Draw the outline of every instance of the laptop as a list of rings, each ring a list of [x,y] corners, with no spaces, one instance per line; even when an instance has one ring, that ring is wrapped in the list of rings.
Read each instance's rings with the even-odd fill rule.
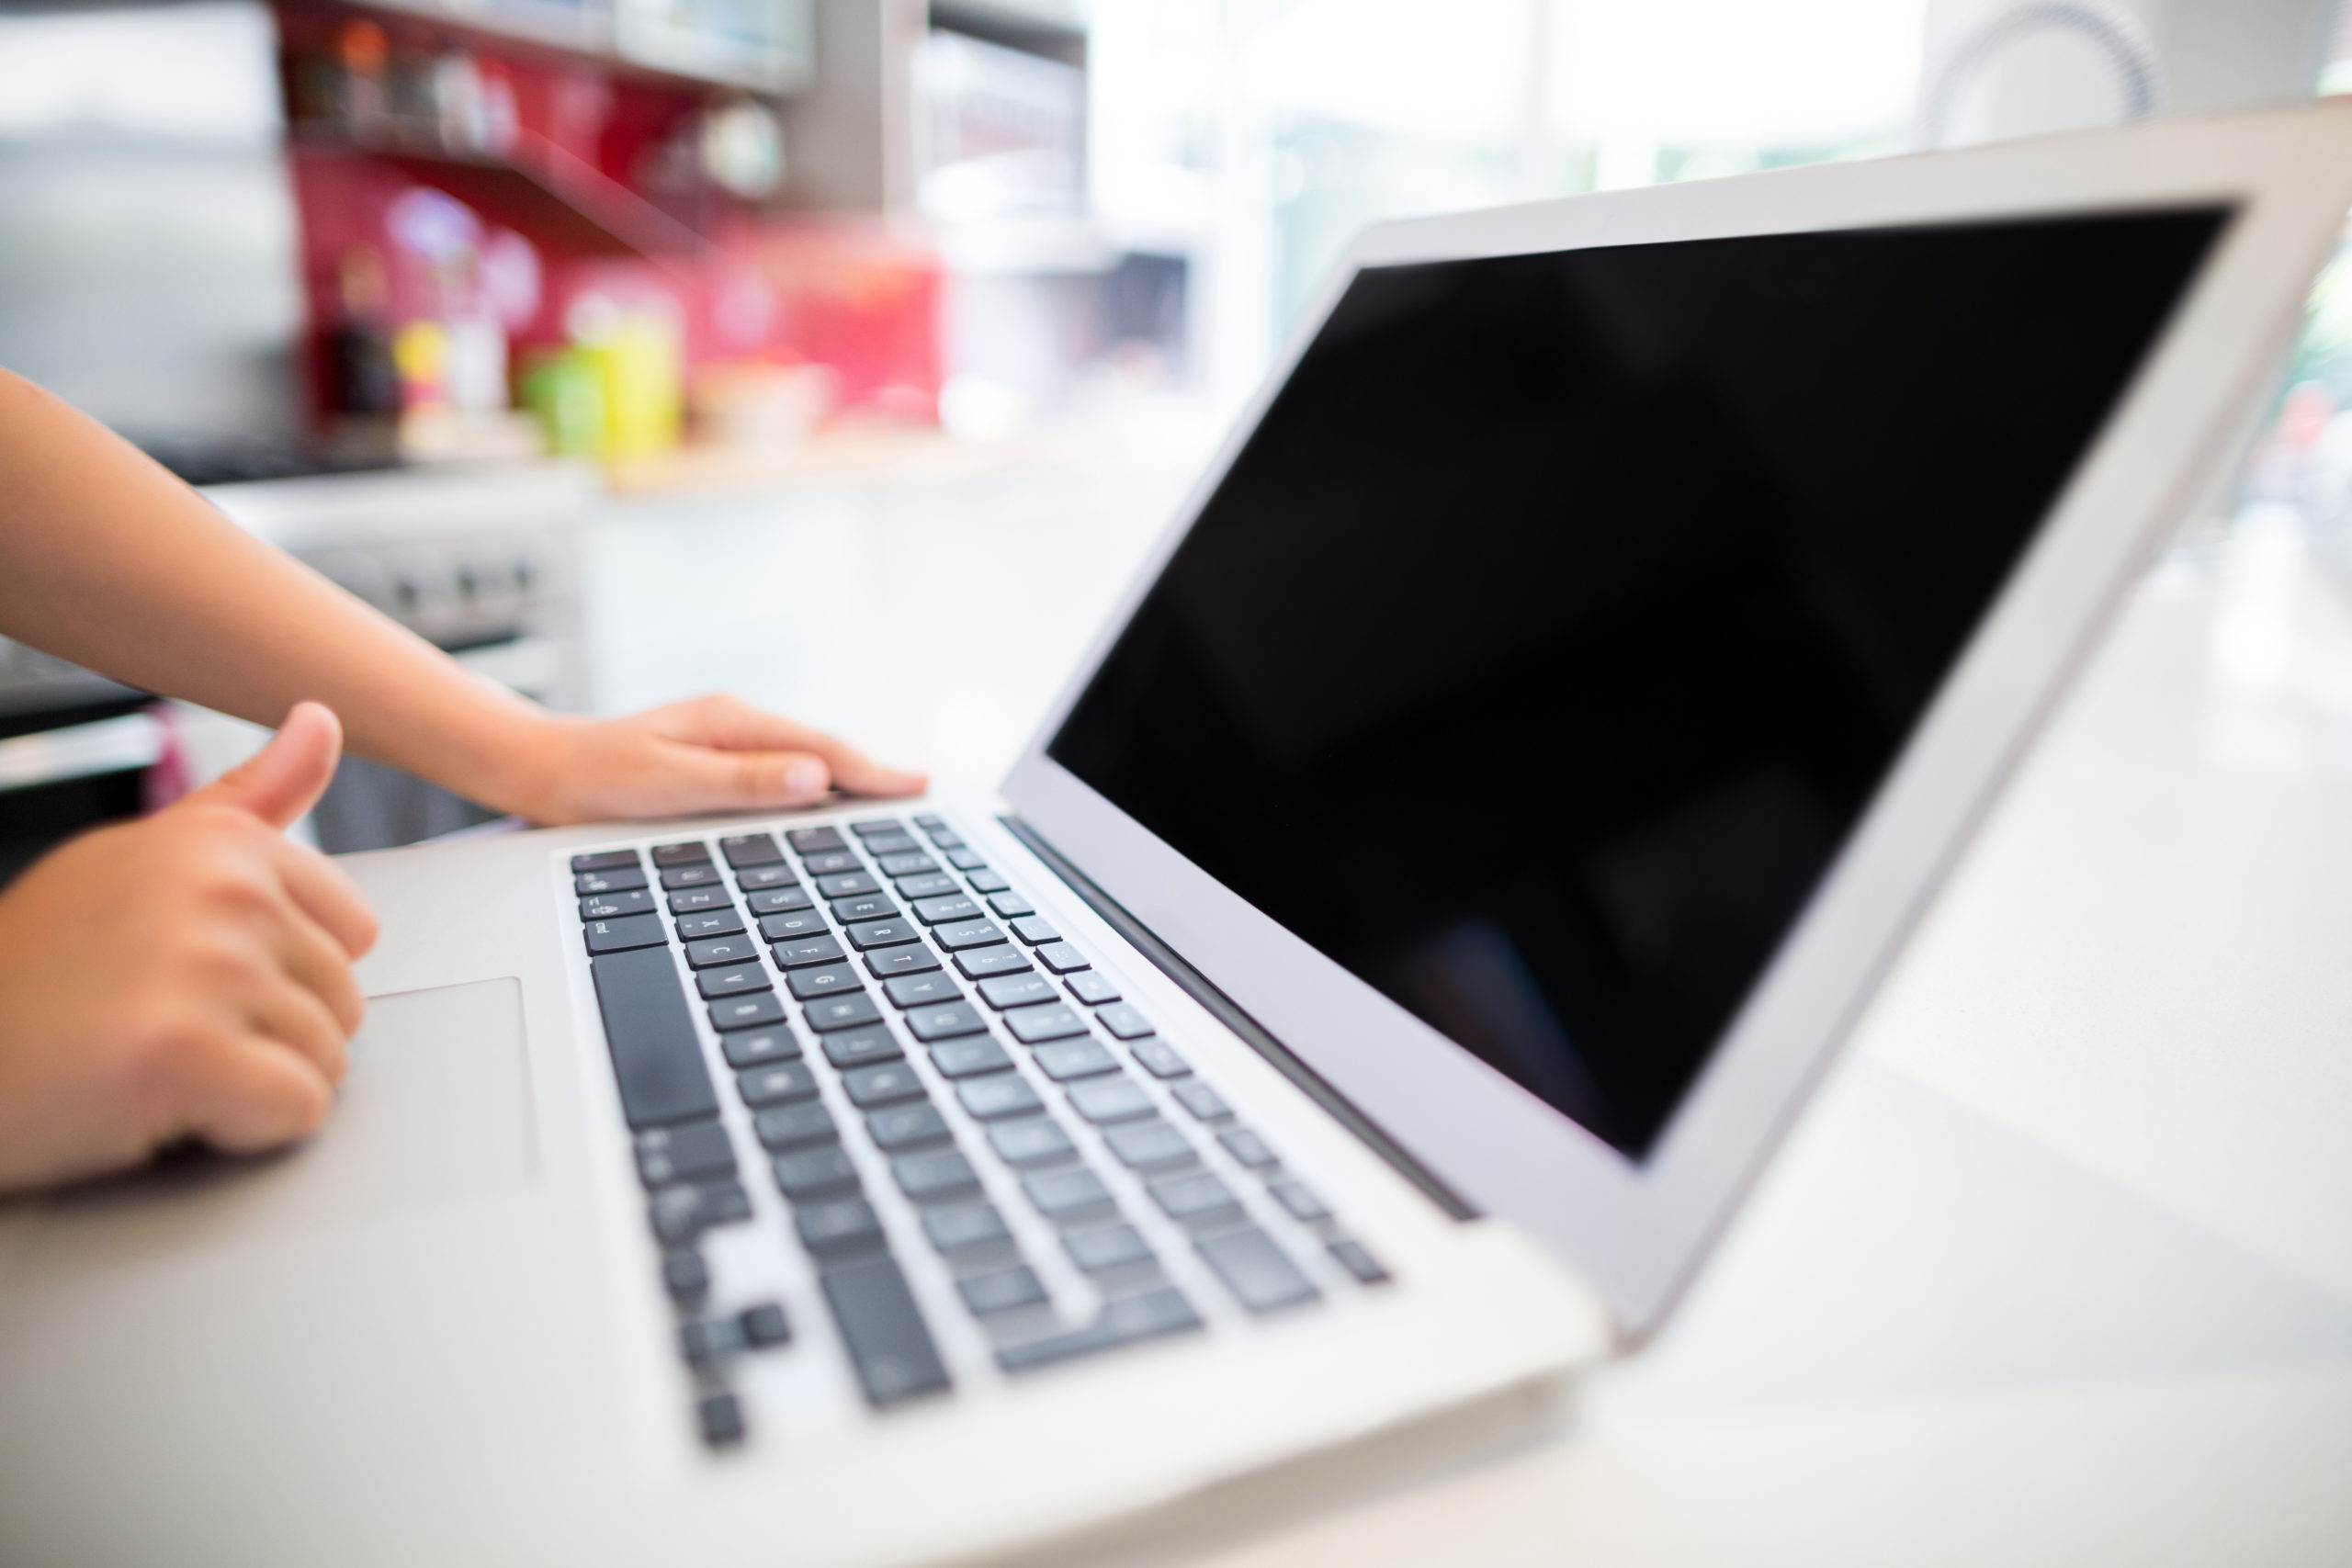
[[[0,1228],[0,1554],[11,1562],[910,1563],[1073,1548],[1305,1455],[1527,1411],[1659,1327],[1979,816],[2137,573],[2245,433],[2352,196],[2352,111],[2310,107],[1385,224],[1359,240],[995,797],[855,802],[802,815],[582,829],[413,848],[345,862],[385,919],[364,974],[373,1001],[334,1122],[304,1149],[250,1164],[194,1159],[13,1206]]]

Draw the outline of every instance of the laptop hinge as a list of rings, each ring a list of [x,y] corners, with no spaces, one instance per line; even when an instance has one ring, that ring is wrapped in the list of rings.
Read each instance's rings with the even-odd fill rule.
[[[997,818],[1100,917],[1195,1000],[1303,1090],[1351,1134],[1454,1220],[1477,1219],[1480,1213],[1386,1134],[1217,987],[1063,856],[1016,814],[1005,813]]]

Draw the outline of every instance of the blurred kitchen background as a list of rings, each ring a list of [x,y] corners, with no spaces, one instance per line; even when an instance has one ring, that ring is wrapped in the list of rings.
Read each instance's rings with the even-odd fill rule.
[[[188,4],[0,6],[0,360],[115,426],[252,527],[493,678],[567,709],[616,712],[728,688],[967,787],[994,783],[1354,231],[1381,218],[1904,151],[2352,89],[2352,47],[2329,0],[188,0]],[[0,642],[0,876],[72,829],[165,799],[249,751],[259,733]],[[2351,569],[2352,276],[2337,262],[2238,474],[2205,505],[2183,548],[2211,553],[2245,528],[2317,570]],[[466,827],[487,814],[400,774],[350,762],[309,827],[329,849],[374,847]]]

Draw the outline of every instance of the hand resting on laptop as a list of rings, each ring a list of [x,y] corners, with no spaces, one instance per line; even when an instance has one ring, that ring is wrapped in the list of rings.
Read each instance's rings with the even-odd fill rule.
[[[832,788],[876,796],[919,793],[923,777],[882,767],[831,737],[719,695],[612,720],[558,715],[476,678],[430,644],[229,522],[199,496],[107,430],[20,378],[0,370],[0,633],[132,684],[283,728],[268,749],[237,773],[142,821],[88,833],[36,863],[0,901],[0,1192],[128,1166],[188,1135],[242,1153],[300,1138],[325,1117],[362,1005],[349,965],[373,941],[374,919],[333,863],[281,835],[326,786],[346,732],[354,751],[401,767],[491,807],[544,823],[807,806]]]

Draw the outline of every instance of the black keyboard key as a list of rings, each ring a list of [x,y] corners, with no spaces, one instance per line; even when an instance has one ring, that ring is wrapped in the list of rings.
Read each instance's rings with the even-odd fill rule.
[[[1255,1132],[1244,1127],[1234,1127],[1221,1131],[1217,1135],[1219,1141],[1230,1155],[1242,1165],[1254,1170],[1263,1170],[1279,1165],[1277,1157]]]
[[[944,1119],[935,1106],[927,1102],[874,1111],[865,1119],[868,1133],[876,1146],[887,1152],[895,1153],[944,1141],[952,1135]]]
[[[771,1106],[813,1099],[818,1093],[817,1079],[808,1066],[802,1062],[791,1062],[746,1070],[737,1075],[739,1091],[745,1103],[756,1110]]]
[[[878,857],[899,854],[920,850],[922,846],[912,835],[901,830],[885,831],[860,835],[862,847],[870,855]]]
[[[1007,1241],[1010,1233],[1000,1213],[990,1204],[982,1202],[928,1207],[921,1213],[924,1232],[935,1248],[944,1253]]]
[[[1058,1223],[1069,1223],[1106,1211],[1114,1203],[1108,1189],[1092,1170],[1081,1166],[1034,1173],[1023,1177],[1023,1188],[1033,1204],[1044,1215]]]
[[[776,1156],[772,1162],[778,1188],[796,1206],[812,1201],[831,1199],[854,1192],[860,1187],[856,1169],[846,1152],[837,1143]]]
[[[1008,890],[988,897],[989,908],[1001,919],[1012,919],[1035,914],[1034,906],[1023,896]]]
[[[1332,1258],[1361,1283],[1371,1285],[1387,1281],[1392,1276],[1361,1243],[1352,1239],[1342,1239],[1331,1243],[1328,1249]]]
[[[953,876],[934,874],[907,876],[893,883],[899,897],[912,902],[937,897],[961,895],[961,886]]]
[[[913,924],[903,919],[875,920],[849,927],[846,933],[853,946],[862,952],[917,942],[920,936]]]
[[[738,869],[779,863],[783,861],[783,852],[773,834],[766,833],[752,833],[724,837],[719,841],[720,850],[729,866]]]
[[[820,878],[834,874],[862,872],[865,864],[856,853],[845,851],[807,855],[802,858],[805,874]]]
[[[610,919],[650,912],[654,908],[653,897],[650,890],[640,888],[624,892],[594,896],[579,899],[579,910],[581,920]]]
[[[876,865],[886,876],[896,878],[939,873],[938,863],[929,854],[919,852],[879,853]]]
[[[1027,954],[1022,950],[1009,944],[956,953],[954,961],[956,968],[968,978],[976,981],[997,976],[1026,971],[1032,968]]]
[[[1028,1114],[1042,1108],[1042,1103],[1030,1085],[1016,1073],[1008,1072],[960,1080],[956,1086],[958,1100],[968,1115],[983,1122]]]
[[[852,832],[862,840],[875,835],[905,831],[904,824],[897,818],[886,817],[861,819],[849,825]]]
[[[772,978],[764,967],[754,963],[722,968],[703,970],[696,976],[697,990],[705,999],[712,1000],[729,996],[749,994],[772,988]]]
[[[1057,975],[1063,975],[1089,968],[1091,963],[1073,945],[1066,941],[1037,947],[1035,951],[1038,962]]]
[[[688,1247],[676,1247],[664,1252],[662,1263],[662,1279],[665,1291],[680,1305],[689,1305],[699,1301],[707,1293],[709,1277],[707,1266],[699,1253]]]
[[[816,885],[820,895],[829,899],[842,898],[881,892],[880,884],[872,876],[862,872],[854,872],[819,877]]]
[[[594,955],[667,945],[668,938],[660,917],[650,914],[639,914],[606,920],[591,920],[582,929],[588,953]],[[667,953],[662,955],[664,967],[668,965]]]
[[[830,827],[791,830],[786,836],[795,852],[804,855],[839,851],[846,846],[837,829]]]
[[[692,942],[709,938],[741,934],[745,929],[740,916],[730,905],[721,909],[682,916],[675,921],[677,934],[682,941]]]
[[[1087,1121],[1099,1125],[1140,1119],[1156,1113],[1150,1097],[1136,1081],[1122,1075],[1115,1077],[1096,1077],[1075,1083],[1067,1091],[1073,1109]]]
[[[720,1037],[721,1050],[730,1068],[744,1069],[800,1059],[802,1047],[786,1024],[778,1023],[764,1028],[728,1032]]]
[[[577,874],[574,878],[574,896],[582,897],[642,889],[647,886],[647,877],[642,870],[632,866],[607,871]]]
[[[916,814],[912,819],[916,826],[926,830],[936,830],[944,829],[947,825],[944,818],[934,813]]]
[[[1155,1037],[1147,1037],[1131,1043],[1129,1052],[1137,1062],[1155,1077],[1164,1079],[1184,1077],[1190,1072],[1189,1065],[1173,1048]]]
[[[977,852],[968,849],[957,848],[947,851],[946,858],[948,863],[957,870],[970,872],[985,869],[986,860]]]
[[[735,1394],[724,1391],[705,1395],[695,1404],[697,1428],[704,1443],[713,1449],[729,1448],[742,1441],[746,1429],[740,1402]]]
[[[656,866],[664,868],[707,862],[710,857],[707,846],[698,840],[654,846],[650,856]]]
[[[806,1250],[823,1262],[848,1258],[880,1247],[884,1239],[879,1222],[869,1203],[862,1196],[800,1207],[795,1212],[794,1225]]]
[[[973,890],[984,894],[990,894],[1006,890],[1009,885],[1001,874],[992,870],[983,868],[973,872],[966,878]]]
[[[1242,1209],[1227,1186],[1216,1175],[1204,1171],[1161,1179],[1150,1183],[1148,1189],[1158,1206],[1171,1219],[1187,1224],[1204,1227],[1238,1223],[1244,1218]]]
[[[769,942],[788,942],[831,933],[823,914],[810,908],[794,911],[764,915],[760,919],[759,927],[761,937]]]
[[[877,1023],[864,1027],[832,1032],[820,1035],[820,1045],[828,1061],[837,1069],[845,1070],[877,1062],[899,1060],[903,1055],[895,1038],[888,1029]]]
[[[937,1202],[976,1195],[978,1190],[978,1177],[966,1156],[958,1150],[948,1148],[898,1156],[892,1162],[893,1177],[904,1195],[917,1204]]]
[[[1023,1264],[960,1279],[956,1286],[967,1309],[976,1315],[984,1316],[1041,1303],[1047,1298],[1034,1271]]]
[[[812,1100],[761,1111],[753,1118],[754,1132],[764,1148],[775,1154],[835,1141],[838,1129],[825,1105]]]
[[[735,1174],[737,1168],[734,1152],[722,1125],[714,1120],[645,1130],[635,1136],[635,1154],[641,1179],[648,1188]]]
[[[861,990],[855,995],[826,997],[810,1001],[804,1010],[805,1020],[812,1030],[821,1032],[858,1027],[878,1021],[880,1015],[871,998]]]
[[[1003,943],[1006,940],[1003,932],[994,922],[983,919],[947,923],[932,928],[933,941],[950,953]]]
[[[580,853],[571,857],[570,869],[575,874],[606,872],[626,867],[638,868],[640,864],[637,851],[624,850]]]
[[[812,907],[813,899],[805,889],[795,886],[750,894],[746,903],[753,916],[764,916],[807,909]]]
[[[860,922],[890,919],[899,915],[899,911],[888,897],[877,893],[834,900],[830,907],[834,919],[845,926]]]
[[[691,1244],[705,1230],[718,1224],[741,1221],[751,1215],[748,1197],[739,1182],[730,1179],[707,1185],[679,1184],[654,1192],[649,1203],[649,1218],[657,1235],[668,1248]]]
[[[1023,974],[1002,976],[981,981],[978,986],[981,996],[991,1007],[1001,1010],[1059,1000],[1052,983],[1047,977],[1030,971]]]
[[[668,893],[666,901],[671,914],[681,916],[717,910],[732,910],[734,907],[730,896],[724,887],[703,887]]]
[[[986,1128],[988,1139],[1001,1159],[1018,1169],[1054,1163],[1074,1153],[1074,1146],[1067,1134],[1050,1117],[1029,1120],[998,1122]]]
[[[1175,1287],[1161,1288],[1107,1303],[1094,1322],[1080,1328],[1001,1348],[995,1353],[999,1366],[1006,1371],[1017,1372],[1198,1327],[1202,1322]]]
[[[965,1037],[943,1042],[932,1048],[932,1064],[944,1077],[953,1079],[1004,1071],[1012,1066],[1012,1059],[996,1041],[984,1035]]]
[[[830,935],[811,935],[775,944],[770,951],[779,967],[788,969],[840,962],[847,956],[837,940]]]
[[[1057,1002],[1010,1010],[1003,1016],[1003,1021],[1015,1037],[1024,1043],[1033,1045],[1057,1039],[1086,1035],[1088,1032],[1085,1019],[1070,1006]]]
[[[1227,1235],[1196,1240],[1195,1248],[1244,1306],[1254,1313],[1263,1313],[1318,1298],[1320,1292],[1269,1235],[1254,1226]]]
[[[893,1004],[902,1010],[936,1003],[961,999],[961,992],[952,978],[941,973],[910,973],[887,979],[884,987],[886,994]]]
[[[1171,1091],[1179,1101],[1196,1118],[1204,1122],[1215,1122],[1230,1117],[1232,1113],[1228,1105],[1216,1091],[1204,1083],[1194,1081],[1172,1086]]]
[[[671,867],[660,872],[660,882],[664,888],[673,891],[704,886],[721,886],[720,874],[716,867],[706,863]]]
[[[736,883],[745,893],[752,893],[797,887],[798,878],[788,866],[780,864],[748,868],[737,873]]]
[[[747,933],[700,940],[686,943],[685,955],[690,966],[697,969],[756,962],[757,944]]]
[[[1075,1265],[1083,1271],[1099,1272],[1150,1260],[1154,1255],[1146,1239],[1131,1225],[1122,1224],[1066,1231],[1062,1236],[1062,1246]]]
[[[718,1102],[678,976],[666,946],[605,954],[591,961],[594,982],[628,1123],[634,1130],[715,1116]]]
[[[967,1002],[958,1001],[942,1006],[915,1009],[906,1012],[905,1022],[917,1040],[927,1043],[985,1032],[986,1025],[977,1010]]]
[[[681,1352],[689,1362],[698,1367],[707,1367],[740,1353],[745,1347],[740,1319],[727,1318],[688,1320],[680,1325],[679,1337]]]
[[[790,970],[786,976],[787,987],[795,998],[805,1002],[821,997],[863,991],[863,983],[855,970],[846,962]]]
[[[1295,1179],[1269,1182],[1269,1190],[1284,1210],[1302,1223],[1313,1223],[1329,1219],[1332,1213],[1314,1191],[1305,1184]]]
[[[940,969],[940,959],[926,947],[917,944],[880,949],[865,954],[862,961],[869,973],[879,979]]]
[[[766,1348],[789,1342],[792,1337],[789,1319],[780,1303],[768,1302],[755,1304],[743,1310],[739,1315],[745,1343],[752,1348]]]
[[[752,996],[730,998],[710,1004],[707,1010],[714,1028],[721,1032],[764,1027],[784,1022],[785,1011],[781,1000],[771,991]]]
[[[1071,994],[1081,1002],[1094,1006],[1119,1001],[1120,994],[1114,983],[1098,972],[1089,970],[1069,975],[1064,983]]]
[[[1057,929],[1043,917],[1033,915],[1010,921],[1014,934],[1024,943],[1035,945],[1057,942],[1062,940]]]
[[[877,1406],[949,1387],[949,1379],[898,1264],[886,1255],[827,1269],[820,1277],[824,1293],[869,1402]]]
[[[1037,1048],[1033,1058],[1046,1077],[1058,1083],[1119,1071],[1118,1062],[1100,1044],[1089,1038],[1051,1043]]]
[[[912,908],[916,916],[927,925],[958,922],[984,917],[985,911],[974,898],[959,893],[948,896],[926,898],[916,902]]]
[[[1094,1016],[1106,1031],[1120,1040],[1132,1040],[1154,1033],[1154,1027],[1136,1009],[1127,1004],[1120,1003],[1101,1008]]]
[[[910,1065],[902,1060],[861,1066],[842,1075],[842,1089],[853,1105],[862,1110],[922,1099],[926,1095],[922,1081]]]
[[[926,829],[927,835],[936,846],[943,850],[961,848],[965,846],[966,841],[951,829],[944,826]]]
[[[1115,1156],[1129,1168],[1154,1172],[1169,1170],[1193,1163],[1194,1154],[1191,1145],[1179,1129],[1165,1121],[1155,1119],[1109,1127],[1103,1136]]]

